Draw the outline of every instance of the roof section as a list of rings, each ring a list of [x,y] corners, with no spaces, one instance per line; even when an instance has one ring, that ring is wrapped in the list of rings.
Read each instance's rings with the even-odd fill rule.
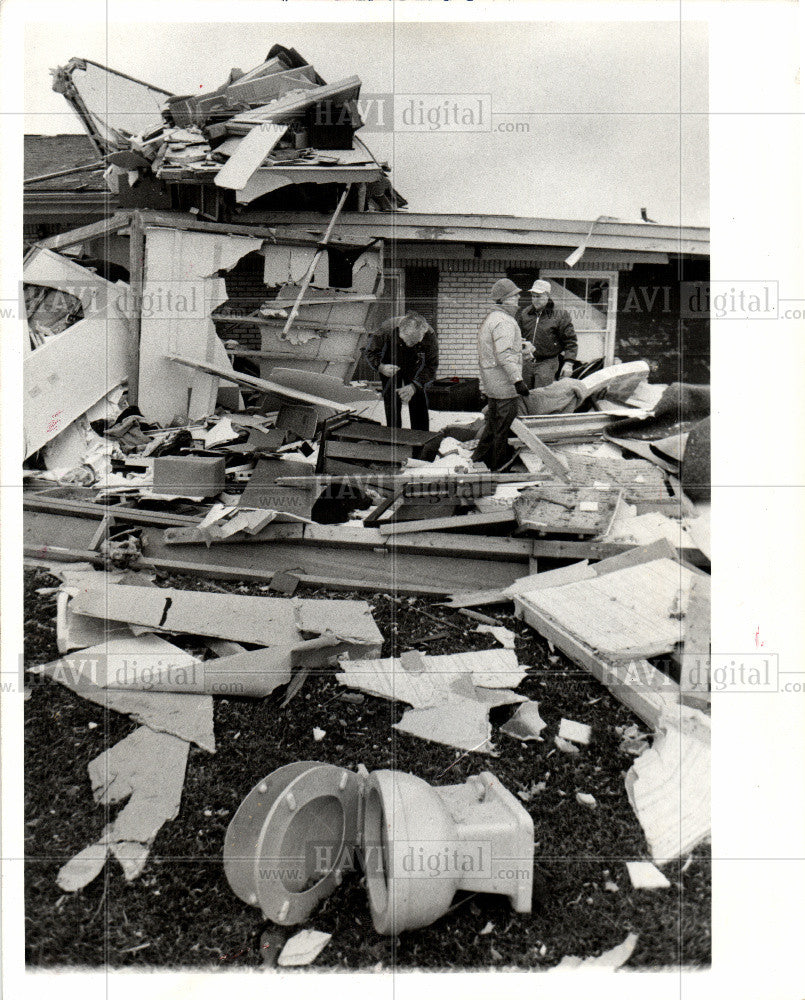
[[[354,213],[342,213],[338,226],[340,233],[370,238],[375,237],[420,242],[450,242],[542,246],[574,247],[584,244],[590,248],[632,251],[649,251],[709,255],[709,228],[684,226],[678,227],[636,222],[598,222],[593,226],[593,220],[568,220],[506,216],[400,212],[392,213],[380,212]],[[326,217],[311,213],[272,213],[271,222],[314,229],[326,226]]]
[[[77,134],[42,135],[24,135],[24,177],[29,178],[43,175],[98,161],[99,157],[93,144],[85,133]],[[40,182],[35,187],[36,191],[54,190],[65,191],[108,191],[101,169],[95,172],[87,172]]]

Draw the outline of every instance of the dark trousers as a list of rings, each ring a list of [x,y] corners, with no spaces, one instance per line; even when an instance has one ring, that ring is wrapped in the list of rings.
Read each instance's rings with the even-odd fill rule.
[[[472,457],[473,461],[484,462],[493,472],[501,469],[514,453],[508,443],[509,430],[518,413],[519,396],[508,399],[497,399],[489,398],[482,433]]]
[[[387,424],[391,428],[401,428],[402,402],[396,391],[405,384],[400,378],[398,374],[387,379],[382,377],[382,392]],[[411,429],[429,431],[429,416],[427,394],[423,388],[414,385],[414,394],[408,404]]]

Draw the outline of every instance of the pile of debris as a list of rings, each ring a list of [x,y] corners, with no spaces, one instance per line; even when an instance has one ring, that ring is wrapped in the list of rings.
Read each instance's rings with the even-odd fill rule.
[[[247,204],[282,187],[299,184],[360,184],[362,206],[386,210],[406,203],[388,184],[388,165],[379,162],[356,134],[363,124],[357,104],[362,82],[356,75],[328,85],[297,51],[275,44],[260,65],[247,72],[233,68],[224,83],[214,90],[178,96],[86,59],[75,58],[53,71],[53,89],[64,96],[79,116],[100,157],[79,170],[102,170],[109,189],[119,195],[151,180],[173,184],[211,184],[222,192],[233,192],[236,204]],[[25,184],[37,184],[46,177],[30,177]]]

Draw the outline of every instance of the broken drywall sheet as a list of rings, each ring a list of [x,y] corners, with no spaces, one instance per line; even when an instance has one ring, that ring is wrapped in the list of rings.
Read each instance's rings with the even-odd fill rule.
[[[163,824],[178,815],[185,776],[189,745],[185,740],[143,726],[90,762],[88,769],[95,802],[108,806],[128,799],[127,803],[104,832],[100,840],[75,856],[59,872],[57,882],[64,891],[75,891],[87,884],[101,871],[107,855],[111,851],[121,864],[126,879],[130,881],[142,873],[152,844]]]
[[[625,779],[628,798],[643,828],[653,859],[661,864],[687,853],[709,836],[711,827],[710,802],[710,720],[705,714],[694,709],[684,709],[681,719],[670,718],[666,727],[655,739],[652,748],[646,751],[636,760]]]
[[[651,862],[643,861],[626,862],[627,869],[633,888],[638,889],[647,889],[670,888],[670,883],[663,873]]]
[[[467,751],[490,752],[493,748],[491,741],[491,728],[488,717],[489,705],[470,698],[455,697],[448,702],[431,708],[408,710],[393,728],[407,734]]]
[[[495,704],[512,703],[503,689],[516,687],[526,676],[525,670],[518,664],[516,655],[511,650],[495,650],[436,656],[422,656],[423,672],[413,673],[403,668],[399,659],[389,658],[378,660],[340,660],[342,672],[337,675],[338,682],[376,696],[405,702],[415,708],[430,708],[450,700],[455,696],[455,685],[468,677],[476,688],[490,690],[489,697],[477,690],[474,695],[490,704],[490,699],[495,699]],[[514,696],[514,701],[523,700],[521,696]],[[503,697],[505,702],[497,701],[497,697]]]
[[[501,732],[521,741],[542,740],[541,733],[547,724],[540,716],[538,703],[528,700],[520,705],[515,713],[505,724],[500,727]]]
[[[627,568],[588,580],[529,593],[528,602],[593,650],[613,659],[630,659],[653,656],[670,651],[682,638],[679,606],[684,608],[694,573],[667,557]]]
[[[205,417],[214,410],[218,380],[212,376],[176,366],[165,360],[163,356],[176,354],[194,361],[219,364],[226,355],[210,317],[212,312],[227,299],[225,282],[216,273],[230,269],[244,256],[261,248],[263,240],[241,236],[231,236],[150,226],[146,231],[143,300],[150,308],[143,308],[141,321],[138,405],[144,417],[165,426],[178,416],[184,420]]]
[[[174,735],[214,753],[215,749],[212,696],[202,694],[183,694],[111,689],[104,688],[89,679],[93,666],[105,653],[106,643],[95,649],[86,650],[72,657],[65,657],[46,665],[30,668],[31,673],[50,677],[84,698],[107,709],[132,716],[136,721],[154,730]]]
[[[305,929],[296,934],[285,943],[277,961],[280,967],[293,967],[310,965],[318,956],[330,940],[332,935],[328,933],[317,931],[313,929]]]
[[[74,612],[176,632],[226,639],[258,645],[292,647],[298,644],[301,631],[322,635],[334,635],[347,641],[380,647],[383,640],[366,602],[353,600],[283,599],[185,591],[167,588],[144,591],[140,588],[112,585],[101,589],[85,590],[74,598]]]
[[[590,743],[592,731],[589,725],[572,720],[561,718],[558,734],[560,739],[583,745],[587,745]]]

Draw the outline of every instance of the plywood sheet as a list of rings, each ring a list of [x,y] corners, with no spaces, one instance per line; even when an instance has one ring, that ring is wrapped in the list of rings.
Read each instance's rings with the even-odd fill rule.
[[[615,516],[621,494],[618,487],[605,488],[564,486],[544,486],[523,491],[512,506],[520,527],[544,533],[577,535],[594,537],[606,534]]]
[[[529,603],[544,613],[590,648],[612,658],[627,658],[656,655],[668,651],[682,639],[681,610],[686,604],[694,574],[670,559],[661,559],[653,562],[632,567],[589,580],[534,592],[528,594]]]

